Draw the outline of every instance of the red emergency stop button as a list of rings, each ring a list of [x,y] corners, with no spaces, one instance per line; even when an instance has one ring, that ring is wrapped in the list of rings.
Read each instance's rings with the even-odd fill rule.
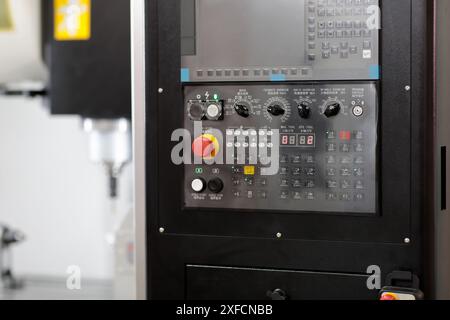
[[[399,300],[398,296],[396,294],[388,292],[384,292],[386,293],[383,293],[380,299],[382,301],[395,301]]]
[[[220,146],[218,141],[216,137],[210,134],[203,134],[203,135],[195,139],[192,145],[192,149],[195,156],[205,159],[214,159],[218,155],[220,150]]]

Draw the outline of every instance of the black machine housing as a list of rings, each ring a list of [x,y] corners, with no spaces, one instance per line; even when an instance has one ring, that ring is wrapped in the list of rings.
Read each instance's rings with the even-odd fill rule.
[[[130,1],[116,0],[91,0],[91,39],[79,41],[77,40],[63,41],[54,40],[54,0],[42,0],[43,28],[43,55],[49,70],[48,99],[50,110],[53,115],[79,115],[84,118],[103,119],[131,118],[131,64],[130,33]]]
[[[404,271],[420,278],[420,288],[428,299],[450,297],[449,284],[437,285],[437,275],[435,214],[447,214],[436,202],[437,197],[447,198],[435,186],[436,169],[435,156],[436,140],[434,118],[436,112],[433,69],[435,41],[435,1],[409,0],[381,1],[380,61],[381,77],[375,81],[378,91],[377,151],[372,160],[376,161],[376,210],[368,214],[304,211],[248,209],[185,206],[185,198],[190,182],[185,180],[185,166],[173,165],[170,155],[175,144],[170,140],[174,130],[186,127],[186,92],[190,87],[227,85],[246,86],[240,81],[228,83],[206,82],[186,83],[180,82],[180,28],[180,4],[180,0],[146,0],[146,66],[147,162],[146,166],[147,202],[147,245],[148,297],[154,299],[264,299],[282,295],[290,299],[378,299],[381,290],[368,290],[367,283],[369,266],[378,266],[381,271],[381,285],[393,272]],[[306,82],[289,80],[281,85],[300,86]],[[259,85],[276,86],[280,85],[261,81]]]

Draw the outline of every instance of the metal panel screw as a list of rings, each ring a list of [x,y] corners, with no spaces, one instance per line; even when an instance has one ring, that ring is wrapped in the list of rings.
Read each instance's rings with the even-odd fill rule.
[[[164,233],[165,231],[165,229],[161,227],[159,230],[160,233]]]
[[[277,233],[276,236],[278,238],[282,238],[282,233]]]
[[[411,89],[411,88],[408,84],[406,87],[405,85],[405,90],[408,91],[412,90]]]
[[[163,88],[159,88],[158,91],[161,95],[164,91],[164,89]]]
[[[411,243],[411,239],[409,238],[405,238],[404,241],[405,244],[407,244]]]

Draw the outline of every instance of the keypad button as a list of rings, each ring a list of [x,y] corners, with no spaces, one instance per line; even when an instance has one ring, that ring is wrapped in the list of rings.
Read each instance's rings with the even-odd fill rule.
[[[347,189],[351,189],[352,187],[352,185],[350,181],[348,180],[342,180],[341,183],[341,188],[345,190]]]
[[[329,168],[326,170],[327,176],[328,176],[332,177],[337,175],[337,170],[334,168]]]
[[[280,199],[285,200],[289,199],[289,191],[282,191],[280,194]]]
[[[298,156],[293,156],[292,159],[292,163],[297,164],[301,163],[301,156],[297,155]]]
[[[354,176],[357,177],[363,177],[364,175],[364,169],[360,168],[356,168],[352,171],[354,171]]]
[[[293,195],[293,199],[296,200],[300,200],[302,199],[302,195],[301,192],[294,192]]]
[[[298,188],[302,187],[302,183],[301,180],[293,180],[292,184],[293,188]]]
[[[347,193],[343,193],[340,198],[342,201],[351,201],[352,199],[351,195]]]
[[[304,155],[304,162],[308,164],[314,164],[315,162],[315,157],[312,155]]]
[[[332,156],[328,156],[327,158],[326,156],[326,160],[327,164],[335,164],[336,162],[336,157]]]
[[[359,180],[355,182],[355,189],[359,190],[363,190],[364,188],[364,182],[361,180]]]
[[[315,188],[315,181],[313,180],[306,180],[305,183],[305,188],[306,188],[310,189]]]
[[[329,152],[336,152],[337,150],[336,144],[334,143],[330,143],[326,145],[326,151]]]
[[[328,180],[326,183],[328,189],[334,189],[338,188],[338,182],[334,180]]]
[[[357,193],[355,196],[355,201],[364,201],[365,196],[364,195],[363,193]]]
[[[338,195],[335,193],[327,193],[326,195],[326,199],[329,201],[334,201],[338,200]]]
[[[314,168],[305,168],[304,171],[305,175],[310,176],[315,176],[316,174],[316,169]]]

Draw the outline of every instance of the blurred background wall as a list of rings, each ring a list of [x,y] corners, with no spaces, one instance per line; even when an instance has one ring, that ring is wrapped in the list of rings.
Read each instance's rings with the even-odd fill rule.
[[[126,212],[132,200],[131,187],[132,181],[130,165],[126,167],[120,182],[120,196],[116,203],[109,200],[105,173],[101,166],[89,162],[87,136],[82,130],[80,118],[73,116],[50,117],[41,99],[13,98],[0,98],[0,220],[21,230],[27,235],[27,241],[14,249],[15,271],[20,275],[67,278],[66,270],[69,265],[76,265],[81,267],[83,279],[109,279],[113,277],[114,268],[113,259],[113,248],[106,240],[107,233],[111,231],[118,218],[114,212]]]

